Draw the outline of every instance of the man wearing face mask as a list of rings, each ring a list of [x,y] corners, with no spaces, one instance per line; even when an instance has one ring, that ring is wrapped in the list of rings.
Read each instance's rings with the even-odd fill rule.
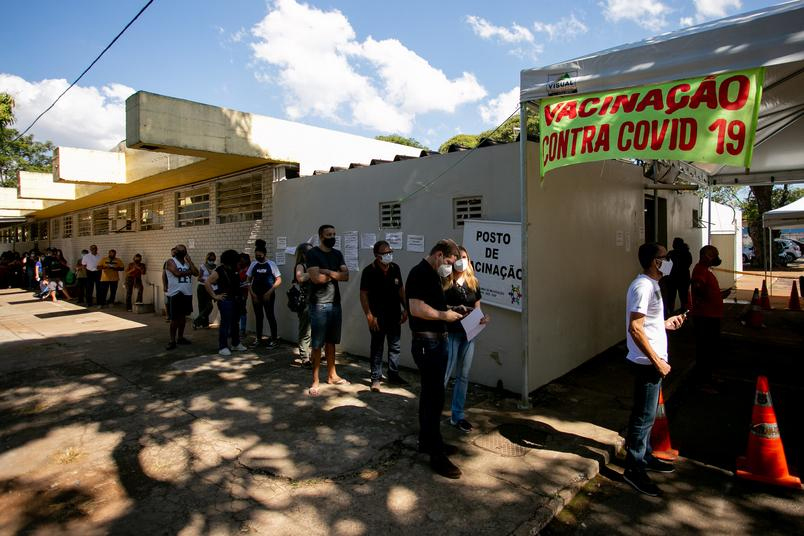
[[[451,240],[439,240],[431,250],[429,256],[425,258],[409,272],[405,286],[412,336],[412,355],[420,372],[421,386],[419,405],[419,451],[429,454],[431,468],[438,474],[451,479],[461,478],[461,470],[449,460],[448,456],[458,451],[455,447],[444,443],[440,432],[441,415],[445,400],[445,388],[444,381],[448,360],[447,323],[458,321],[463,317],[462,313],[448,309],[441,278],[451,277],[453,264],[460,255],[457,244]]]
[[[627,358],[634,380],[633,404],[626,436],[626,456],[624,480],[641,493],[651,496],[658,496],[661,492],[648,476],[647,471],[670,473],[674,471],[673,465],[653,457],[649,437],[655,419],[662,379],[671,371],[668,361],[667,340],[666,330],[674,330],[680,328],[686,318],[683,314],[664,319],[664,309],[659,280],[671,270],[672,264],[667,258],[667,251],[664,246],[654,243],[647,243],[639,247],[638,258],[643,271],[629,286],[627,294],[626,320],[628,353]]]
[[[321,225],[318,231],[320,245],[309,250],[307,254],[307,271],[311,287],[308,297],[311,326],[311,350],[313,365],[313,382],[308,392],[312,396],[319,396],[319,372],[322,348],[324,348],[327,362],[327,383],[339,385],[350,383],[337,375],[335,365],[335,346],[340,342],[342,313],[339,287],[338,283],[349,281],[349,272],[342,253],[334,248],[336,241],[336,231],[333,225]]]
[[[721,320],[723,316],[723,298],[730,294],[730,289],[721,291],[716,277],[710,269],[721,264],[717,248],[708,244],[700,250],[700,259],[694,268],[691,276],[692,298],[691,314],[694,320],[693,324],[696,343],[696,376],[703,389],[711,393],[717,393],[711,385],[712,367],[717,358],[719,351]]]
[[[199,272],[189,256],[185,245],[180,244],[175,247],[175,255],[167,261],[164,272],[167,284],[167,305],[170,318],[170,343],[166,346],[168,350],[175,349],[177,344],[190,344],[189,340],[184,337],[184,333],[186,322],[186,317],[193,312],[192,297],[192,276],[198,276]]]
[[[373,250],[375,257],[374,261],[362,270],[360,286],[360,302],[368,323],[371,338],[370,349],[371,386],[372,392],[379,392],[382,377],[384,341],[388,341],[388,382],[397,385],[408,385],[399,373],[401,325],[407,320],[407,313],[405,309],[405,295],[400,268],[393,260],[393,252],[387,241],[382,240],[374,243]]]

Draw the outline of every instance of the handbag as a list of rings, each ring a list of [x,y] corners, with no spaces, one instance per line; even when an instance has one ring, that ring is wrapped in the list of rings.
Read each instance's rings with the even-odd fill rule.
[[[298,284],[294,281],[286,293],[287,297],[287,305],[289,310],[296,313],[303,311],[306,306],[306,298],[304,290],[300,288]]]

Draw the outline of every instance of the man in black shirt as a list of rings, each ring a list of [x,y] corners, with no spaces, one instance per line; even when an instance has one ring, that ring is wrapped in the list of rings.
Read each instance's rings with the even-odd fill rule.
[[[360,297],[361,305],[366,316],[371,337],[370,352],[371,382],[371,390],[379,393],[382,376],[384,340],[388,340],[388,383],[400,385],[408,384],[399,374],[401,324],[406,321],[405,296],[400,267],[393,262],[393,252],[387,241],[382,240],[374,243],[373,250],[376,259],[362,271],[360,287]]]
[[[445,391],[444,380],[448,359],[447,333],[446,324],[463,318],[459,312],[448,310],[441,280],[451,275],[452,265],[459,257],[458,245],[453,240],[440,240],[431,250],[429,256],[425,258],[409,272],[405,287],[408,303],[412,336],[412,354],[421,375],[421,390],[419,406],[419,451],[430,454],[430,464],[435,472],[448,478],[458,479],[462,472],[448,459],[447,454],[454,452],[455,447],[444,444],[440,430],[441,413],[445,402]]]
[[[332,225],[322,225],[318,231],[320,246],[312,248],[307,254],[307,270],[310,280],[310,290],[308,295],[311,326],[311,352],[313,364],[313,381],[308,394],[316,397],[319,393],[319,371],[322,347],[324,348],[327,361],[327,384],[344,384],[349,382],[337,375],[335,367],[335,345],[340,342],[341,332],[341,312],[340,293],[338,283],[349,281],[349,272],[343,256],[340,251],[334,249],[336,232]]]

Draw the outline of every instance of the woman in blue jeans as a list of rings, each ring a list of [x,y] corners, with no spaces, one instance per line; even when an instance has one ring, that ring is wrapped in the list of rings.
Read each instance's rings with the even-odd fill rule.
[[[467,433],[474,427],[465,419],[464,408],[467,392],[469,372],[471,367],[474,351],[474,340],[468,342],[465,330],[460,322],[452,322],[447,324],[448,332],[448,362],[444,381],[446,386],[455,370],[455,380],[452,399],[450,424],[457,427],[460,431]],[[449,308],[466,315],[476,308],[480,308],[480,291],[467,250],[460,246],[460,257],[453,265],[453,270],[445,292],[446,301]],[[480,323],[485,324],[490,320],[489,316],[484,316]]]
[[[239,256],[235,250],[226,250],[220,256],[221,263],[207,278],[204,284],[208,293],[217,304],[219,312],[219,355],[230,356],[231,352],[228,343],[229,336],[231,338],[232,350],[243,351],[247,349],[240,340],[238,322],[241,308],[242,296],[240,285],[240,279],[237,268]]]

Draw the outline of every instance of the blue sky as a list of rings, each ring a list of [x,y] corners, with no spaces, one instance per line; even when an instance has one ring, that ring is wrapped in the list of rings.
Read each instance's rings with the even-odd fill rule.
[[[142,90],[369,136],[396,133],[413,137],[433,148],[457,132],[476,133],[496,125],[516,110],[520,69],[550,64],[698,23],[780,3],[748,0],[585,0],[569,2],[525,1],[408,1],[404,2],[263,0],[156,0],[95,66],[32,131],[37,139],[50,139],[59,145],[109,149],[125,137],[124,101],[133,91]],[[0,38],[0,89],[15,96],[18,129],[23,129],[75,78],[138,11],[147,0],[76,0],[7,2],[3,7],[5,23]]]

